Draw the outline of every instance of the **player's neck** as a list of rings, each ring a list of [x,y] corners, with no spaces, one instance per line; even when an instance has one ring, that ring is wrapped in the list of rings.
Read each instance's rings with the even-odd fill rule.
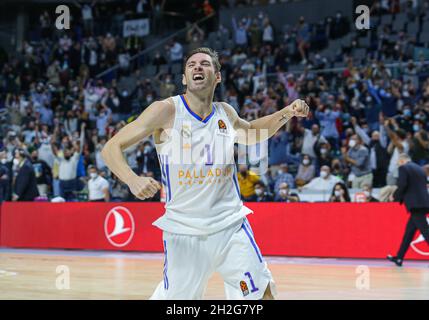
[[[207,117],[211,112],[212,110],[213,94],[196,95],[191,92],[187,91],[184,95],[186,99],[189,104],[189,108],[194,112],[199,115],[203,118]]]

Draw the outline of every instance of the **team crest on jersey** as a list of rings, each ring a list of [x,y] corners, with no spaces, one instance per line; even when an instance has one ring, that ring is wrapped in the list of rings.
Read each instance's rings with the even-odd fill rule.
[[[218,119],[218,124],[219,132],[222,133],[226,134],[227,132],[227,127],[225,123],[221,118],[219,121]]]
[[[248,287],[246,282],[244,281],[240,281],[240,287],[243,294],[243,296],[247,296],[249,293]]]
[[[181,131],[181,133],[182,137],[187,138],[189,138],[191,135],[191,128],[187,125],[183,125]]]

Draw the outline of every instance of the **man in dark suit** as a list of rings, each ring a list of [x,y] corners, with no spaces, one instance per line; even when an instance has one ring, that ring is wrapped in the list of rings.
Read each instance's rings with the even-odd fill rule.
[[[12,201],[35,201],[33,200],[40,195],[37,188],[37,182],[32,164],[26,157],[26,152],[22,149],[16,149],[14,153],[14,167],[17,173],[14,179]]]
[[[429,242],[429,225],[425,215],[429,213],[429,194],[426,185],[426,174],[422,167],[411,161],[410,157],[405,154],[401,154],[398,159],[399,175],[397,185],[397,189],[393,195],[391,200],[398,201],[402,204],[404,202],[410,216],[401,245],[397,254],[397,256],[388,255],[388,259],[393,262],[398,266],[402,266],[403,259],[412,241],[417,230],[419,230],[428,244]]]
[[[11,163],[7,161],[7,155],[6,151],[4,148],[0,149],[0,203],[4,201],[10,201],[11,197],[11,186],[12,176],[11,171],[12,173],[11,167],[12,167]]]

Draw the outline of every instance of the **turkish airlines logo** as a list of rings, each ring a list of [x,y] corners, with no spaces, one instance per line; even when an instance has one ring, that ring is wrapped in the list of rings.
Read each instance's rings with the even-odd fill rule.
[[[429,256],[429,246],[425,240],[422,234],[420,233],[418,237],[411,243],[411,247],[412,247],[414,251],[421,255],[425,256]],[[428,223],[429,223],[429,216],[427,219]]]
[[[111,209],[108,213],[105,219],[104,228],[105,234],[107,239],[113,246],[118,247],[123,247],[127,245],[132,239],[134,234],[135,229],[135,225],[133,217],[130,211],[126,207],[118,206]]]

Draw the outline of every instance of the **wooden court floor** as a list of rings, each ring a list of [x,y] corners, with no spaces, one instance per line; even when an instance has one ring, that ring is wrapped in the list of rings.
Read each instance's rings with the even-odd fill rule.
[[[147,299],[162,278],[163,258],[161,254],[44,250],[0,249],[0,299]],[[278,299],[420,299],[429,300],[429,262],[406,262],[402,268],[395,267],[386,261],[378,260],[359,260],[271,257],[266,257],[267,261],[275,279],[278,292]],[[223,284],[222,279],[216,274],[211,278],[205,297],[207,299],[224,299]]]

